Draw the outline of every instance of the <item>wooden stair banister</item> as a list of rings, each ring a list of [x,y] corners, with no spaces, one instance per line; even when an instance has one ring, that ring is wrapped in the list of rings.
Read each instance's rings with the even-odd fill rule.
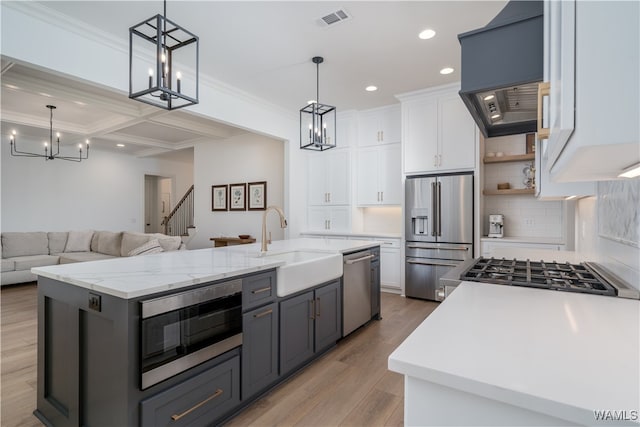
[[[164,218],[163,222],[165,234],[170,235],[187,235],[187,228],[193,227],[193,197],[194,185],[192,185],[186,192],[170,213]],[[176,226],[177,230],[171,227],[172,223]],[[189,211],[184,213],[185,208]],[[179,223],[175,220],[180,219]],[[177,231],[177,234],[173,233]]]

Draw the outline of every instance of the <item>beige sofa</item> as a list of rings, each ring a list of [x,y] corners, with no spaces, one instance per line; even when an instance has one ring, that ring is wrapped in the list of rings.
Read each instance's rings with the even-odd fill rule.
[[[146,254],[177,250],[185,248],[179,236],[169,236],[157,233],[153,234],[147,234],[132,232],[88,231],[50,232],[3,232],[0,239],[2,256],[1,263],[1,285],[6,285],[34,281],[37,277],[30,272],[31,268],[51,265],[107,259],[119,257],[142,255]]]

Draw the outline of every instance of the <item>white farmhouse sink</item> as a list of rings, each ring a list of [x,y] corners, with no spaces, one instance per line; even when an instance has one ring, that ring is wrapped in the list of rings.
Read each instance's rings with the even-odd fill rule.
[[[294,293],[323,283],[343,276],[343,259],[341,254],[337,253],[316,252],[312,251],[297,250],[289,252],[275,253],[272,254],[268,253],[261,256],[284,261],[285,264],[277,268],[277,296],[283,297]]]

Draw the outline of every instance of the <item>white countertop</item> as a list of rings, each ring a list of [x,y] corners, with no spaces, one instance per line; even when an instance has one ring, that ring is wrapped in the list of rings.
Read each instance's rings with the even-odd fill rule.
[[[30,270],[35,274],[118,297],[126,299],[134,298],[160,292],[278,267],[284,264],[284,261],[259,256],[260,243],[207,249],[175,251],[149,255],[76,263],[34,268]],[[275,241],[268,246],[268,253],[272,254],[300,250],[320,251],[330,253],[345,253],[378,246],[380,242],[355,240],[303,239]]]
[[[305,231],[300,234],[312,236],[334,236],[338,237],[342,236],[353,237],[377,238],[401,239],[401,233],[387,233],[365,232],[342,232],[320,231]]]
[[[565,244],[564,238],[538,237],[525,237],[511,236],[499,238],[495,238],[486,236],[482,236],[480,241],[487,242],[493,242],[516,243],[527,243],[538,244],[561,245]]]
[[[478,283],[464,282],[389,356],[388,367],[392,371],[585,425],[595,424],[594,410],[640,410],[640,301],[620,298]]]

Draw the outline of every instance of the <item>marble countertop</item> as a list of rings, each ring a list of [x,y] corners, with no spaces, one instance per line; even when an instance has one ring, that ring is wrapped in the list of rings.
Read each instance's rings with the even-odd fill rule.
[[[149,255],[33,268],[31,271],[35,274],[125,299],[129,299],[180,288],[278,267],[285,263],[280,260],[260,256],[260,243],[216,248],[175,251]],[[273,254],[298,250],[306,250],[333,253],[346,253],[378,246],[380,242],[357,240],[338,240],[303,238],[297,239],[274,241],[268,248],[268,254]]]
[[[594,410],[640,410],[640,301],[628,299],[468,282],[464,282],[389,356],[388,367],[392,371],[584,425],[594,425]]]
[[[300,234],[311,236],[340,236],[357,237],[374,238],[378,238],[401,239],[401,233],[385,233],[363,232],[339,232],[311,231],[305,231]]]

